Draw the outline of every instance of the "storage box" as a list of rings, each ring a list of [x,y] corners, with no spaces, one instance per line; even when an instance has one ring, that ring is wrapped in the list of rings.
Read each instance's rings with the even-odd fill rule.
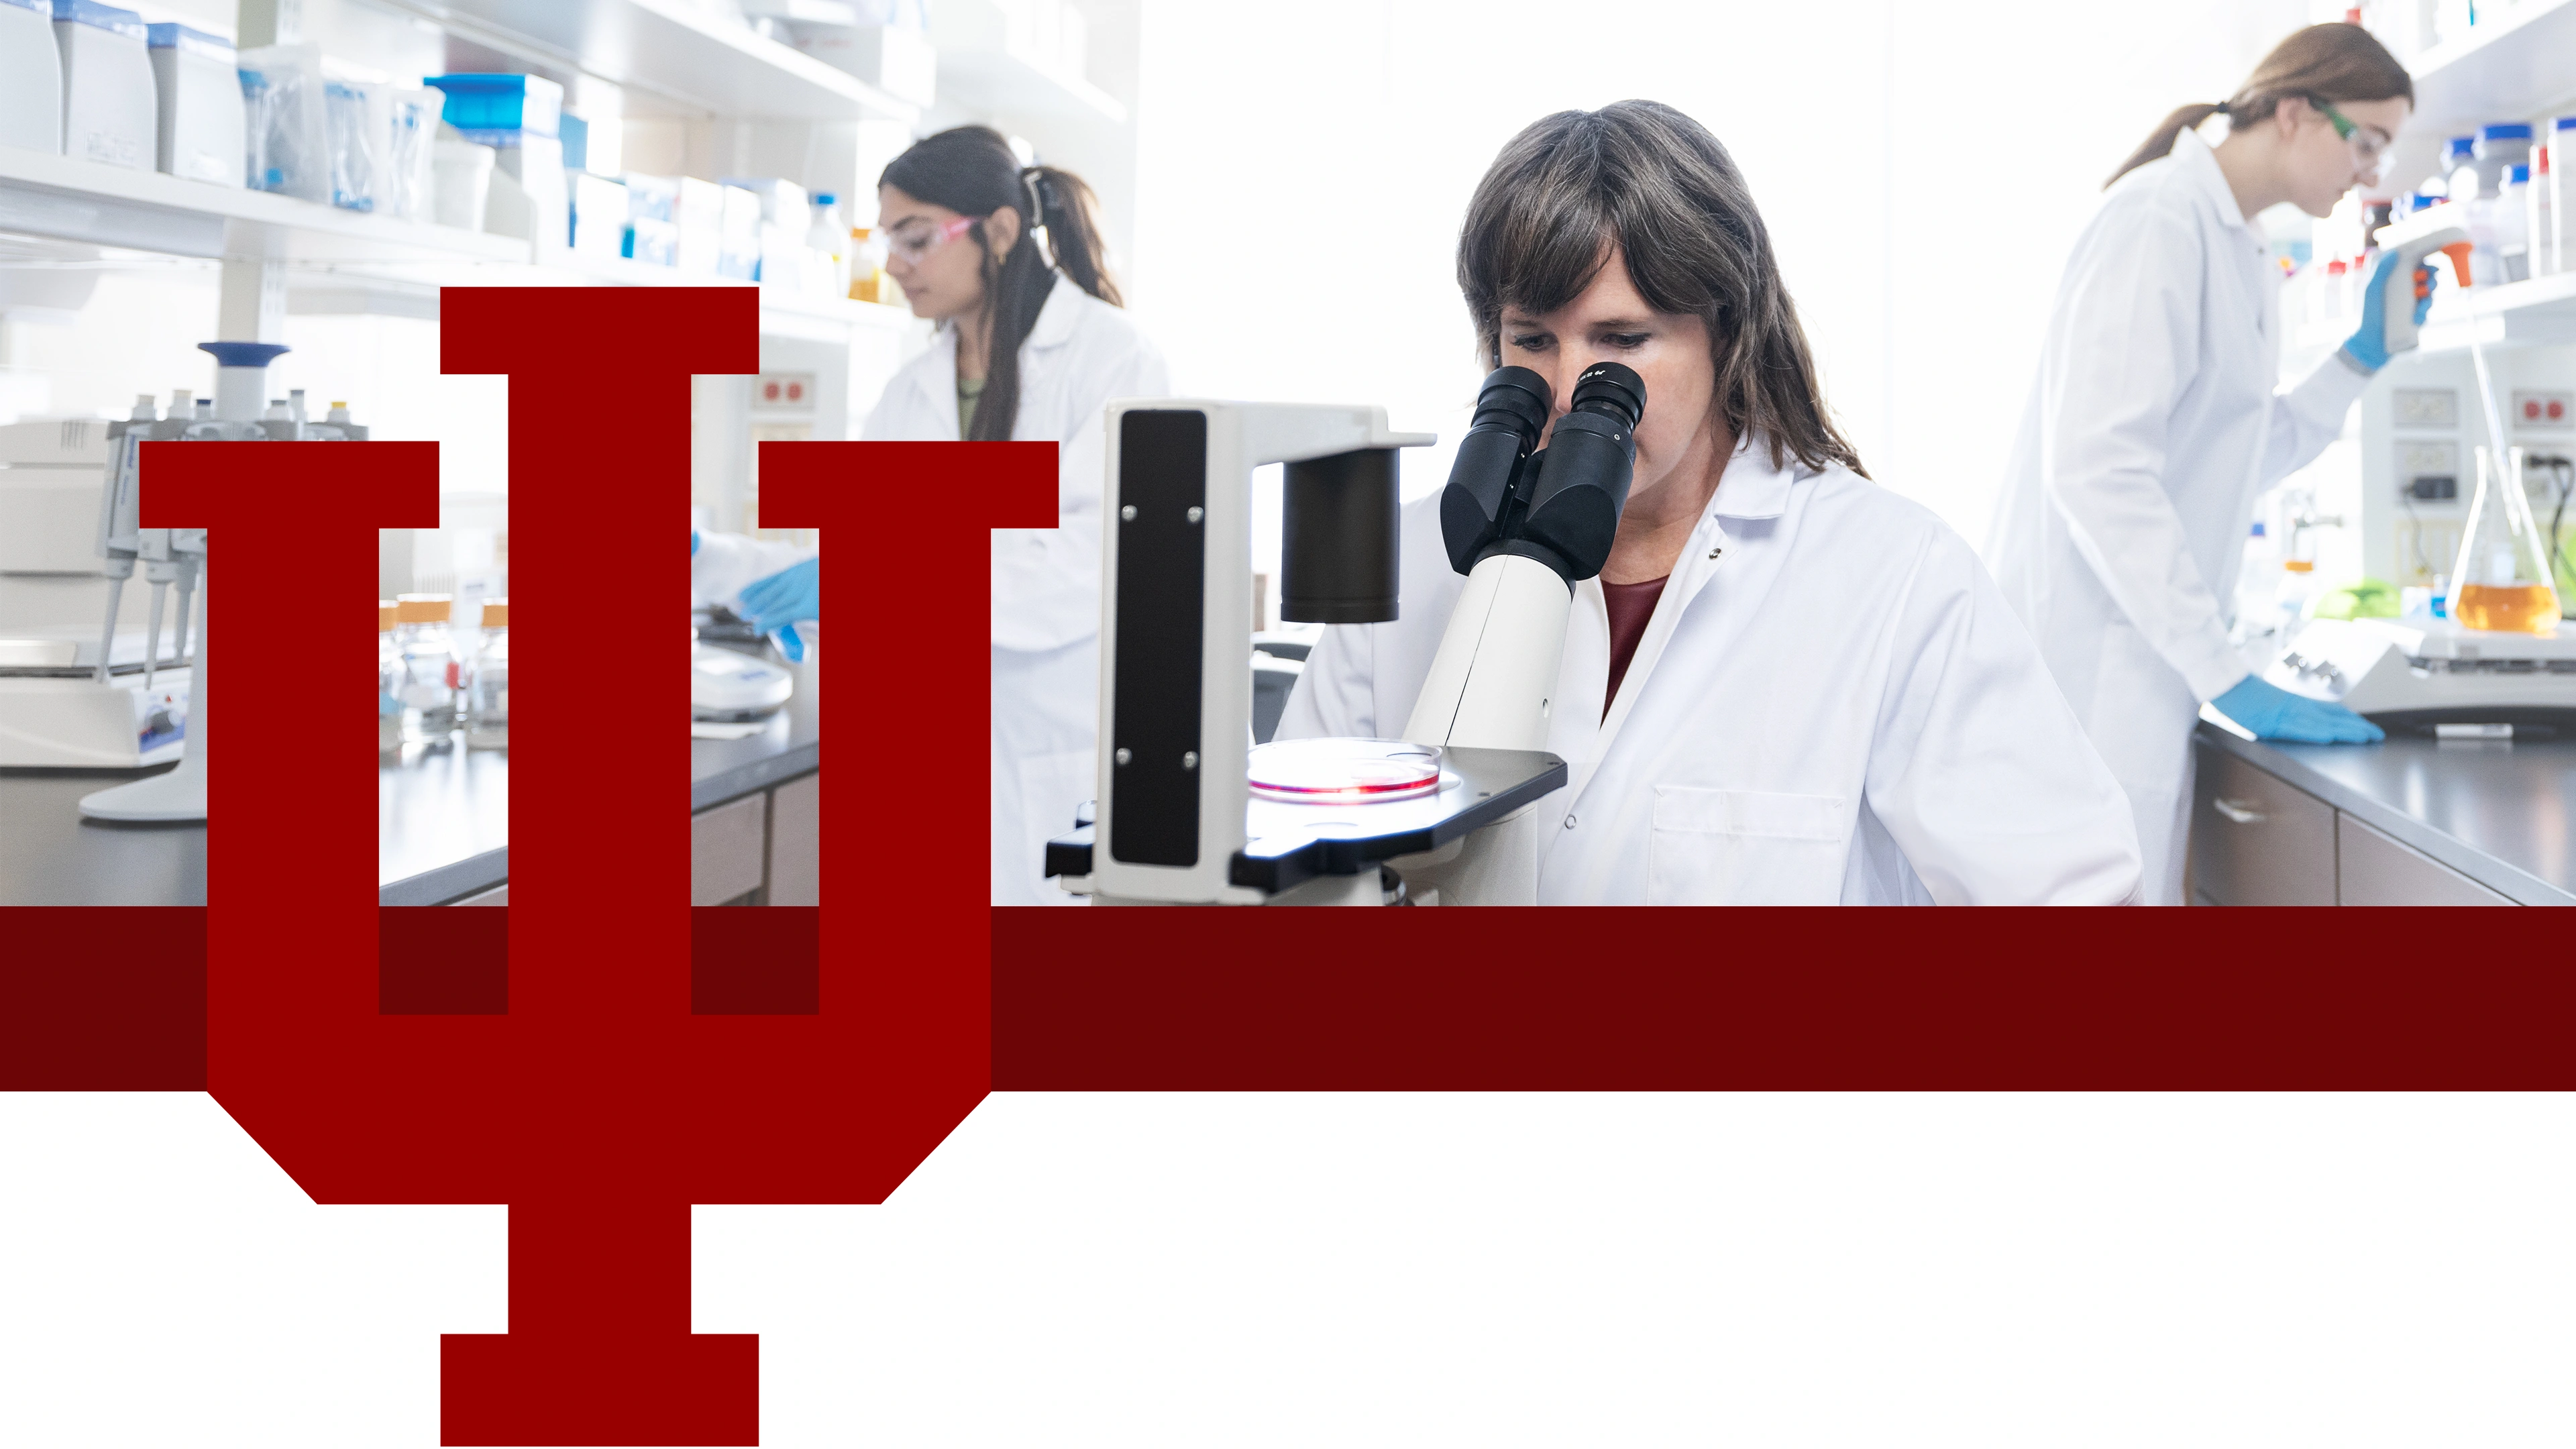
[[[475,142],[504,148],[515,142],[499,133],[527,133],[559,140],[562,99],[562,86],[543,77],[502,73],[465,73],[424,78],[424,84],[440,89],[447,97],[443,119]]]
[[[811,225],[811,210],[805,189],[797,183],[779,178],[729,178],[722,178],[725,186],[750,192],[758,199],[760,206],[759,221],[790,228],[800,237]]]
[[[154,24],[147,28],[147,46],[157,94],[156,168],[167,174],[234,187],[244,186],[245,110],[231,42],[179,24]]]
[[[60,56],[51,31],[51,0],[0,0],[0,144],[59,154],[63,151],[62,136],[63,106]]]
[[[630,219],[623,239],[625,256],[640,262],[668,267],[676,265],[679,242],[679,228],[675,223],[644,217]]]
[[[146,28],[139,14],[86,0],[53,0],[53,36],[62,71],[64,155],[139,170],[151,170],[157,150],[158,102],[152,67],[148,57]]]
[[[680,178],[628,173],[622,178],[627,190],[630,220],[650,220],[667,223],[676,222],[680,183]]]
[[[675,265],[685,273],[715,274],[723,245],[724,210],[723,189],[715,183],[692,177],[681,177],[673,215],[679,232]]]
[[[627,187],[619,181],[582,172],[569,172],[570,218],[570,244],[574,251],[587,255],[614,256],[622,255],[630,205]]]
[[[763,286],[801,294],[811,287],[810,267],[815,255],[804,243],[803,232],[774,223],[764,223],[760,228],[758,282]]]

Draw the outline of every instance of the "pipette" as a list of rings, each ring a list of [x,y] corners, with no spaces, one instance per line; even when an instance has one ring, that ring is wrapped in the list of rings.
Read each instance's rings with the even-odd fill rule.
[[[108,584],[106,615],[97,666],[97,683],[109,683],[117,621],[123,585],[133,575],[140,548],[137,521],[140,444],[157,416],[151,395],[141,394],[115,447],[107,486],[102,493],[97,545]]]

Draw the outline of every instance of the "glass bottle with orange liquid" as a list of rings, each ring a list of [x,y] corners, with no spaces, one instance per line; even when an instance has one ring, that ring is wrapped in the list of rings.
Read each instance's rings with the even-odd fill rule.
[[[2449,615],[2460,627],[2554,636],[2561,617],[2547,548],[2531,512],[2524,486],[2525,454],[2521,447],[2508,448],[2501,470],[2491,449],[2477,448],[2477,486],[2464,524],[2461,549],[2453,570]]]

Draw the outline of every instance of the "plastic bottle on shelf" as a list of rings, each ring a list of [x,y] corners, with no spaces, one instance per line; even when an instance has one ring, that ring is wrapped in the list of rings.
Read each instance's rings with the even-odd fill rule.
[[[2530,172],[2529,165],[2517,164],[2505,169],[2499,194],[2490,204],[2489,229],[2494,239],[2500,280],[2507,283],[2525,280],[2533,275],[2529,254]]]
[[[806,250],[814,254],[814,272],[818,274],[815,289],[830,297],[847,297],[850,292],[850,229],[840,220],[840,196],[825,191],[815,196],[810,218],[806,225]]]
[[[406,594],[397,597],[397,619],[402,665],[400,702],[403,743],[436,746],[449,743],[458,719],[458,671],[449,624],[452,598],[444,594]]]
[[[2532,126],[2524,123],[2497,123],[2482,126],[2472,146],[2472,153],[2479,176],[2481,196],[2499,196],[2510,167],[2529,164],[2534,134]]]
[[[2548,165],[2537,181],[2547,188],[2550,229],[2544,238],[2536,233],[2534,247],[2546,244],[2552,271],[2576,270],[2576,249],[2571,249],[2566,236],[2570,205],[2576,202],[2568,193],[2576,186],[2576,179],[2571,179],[2571,168],[2576,168],[2576,116],[2557,117],[2553,122],[2548,147]]]
[[[2242,557],[2234,602],[2237,643],[2261,637],[2271,631],[2273,602],[2270,590],[2280,571],[2277,557],[2263,519],[2253,521]]]
[[[397,640],[398,606],[394,601],[379,600],[379,755],[398,753],[403,742],[401,688],[403,657]]]
[[[488,599],[482,604],[481,635],[466,692],[465,727],[468,748],[506,750],[508,743],[509,687],[508,605],[506,599]]]
[[[2476,138],[2472,136],[2456,136],[2448,139],[2445,144],[2442,163],[2435,176],[2444,184],[2440,188],[2426,187],[2454,202],[2465,202],[2476,198],[2478,189],[2474,156]]]
[[[2561,270],[2555,249],[2554,202],[2549,186],[2554,173],[2551,152],[2545,148],[2535,148],[2532,172],[2525,190],[2525,230],[2527,245],[2528,275],[2535,277],[2549,275]]]

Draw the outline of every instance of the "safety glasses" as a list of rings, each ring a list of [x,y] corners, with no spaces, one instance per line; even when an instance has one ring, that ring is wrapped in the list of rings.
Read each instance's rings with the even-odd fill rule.
[[[943,245],[971,229],[982,217],[962,216],[941,224],[920,224],[889,235],[888,243],[891,256],[916,265]]]
[[[2308,97],[2309,103],[2326,118],[2351,149],[2358,169],[2366,179],[2376,177],[2392,138],[2375,127],[2359,125],[2343,115],[2330,102],[2318,97]]]

